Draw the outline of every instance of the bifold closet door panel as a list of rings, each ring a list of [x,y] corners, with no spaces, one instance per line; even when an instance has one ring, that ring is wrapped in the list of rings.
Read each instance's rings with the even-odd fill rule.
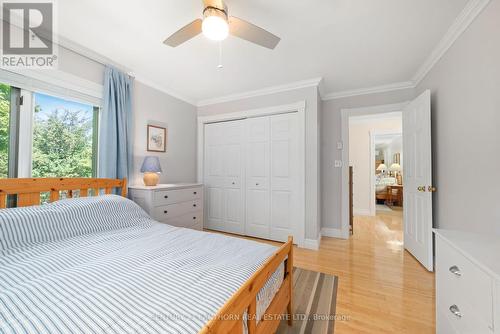
[[[224,230],[224,186],[224,167],[223,163],[224,159],[224,127],[223,123],[205,124],[205,138],[204,181],[206,189],[205,192],[205,207],[206,227],[210,229],[220,230]]]
[[[245,229],[247,235],[262,238],[269,238],[270,209],[269,192],[270,154],[270,117],[259,117],[245,120],[246,136],[246,167],[245,171],[246,177],[246,220]]]
[[[295,229],[297,225],[299,200],[298,195],[298,166],[299,162],[298,151],[298,126],[297,122],[298,118],[297,113],[270,116],[270,216],[270,234],[269,238],[273,240],[286,241],[289,235],[294,235]]]
[[[225,122],[226,127],[225,131],[224,168],[225,173],[224,196],[224,220],[225,226],[224,231],[237,234],[244,234],[245,230],[245,210],[243,181],[245,170],[243,153],[244,137],[244,120],[235,121]]]
[[[205,125],[205,132],[204,182],[206,187],[205,206],[205,210],[206,224],[207,228],[222,231],[243,234],[244,230],[245,209],[243,181],[244,169],[243,151],[244,135],[244,131],[243,120],[208,124]]]

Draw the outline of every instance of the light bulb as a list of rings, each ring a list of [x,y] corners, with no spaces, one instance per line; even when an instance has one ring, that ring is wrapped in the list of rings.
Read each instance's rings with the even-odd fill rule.
[[[228,24],[226,20],[219,16],[208,16],[204,18],[202,25],[202,31],[204,35],[208,38],[212,40],[219,41],[226,39],[229,33],[229,28]]]

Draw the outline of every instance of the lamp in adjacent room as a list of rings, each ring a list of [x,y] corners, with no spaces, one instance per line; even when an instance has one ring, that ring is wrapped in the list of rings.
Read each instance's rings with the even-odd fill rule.
[[[146,186],[157,186],[159,179],[159,173],[162,173],[160,162],[158,157],[154,156],[146,156],[143,162],[140,172],[144,174],[143,181]]]
[[[395,178],[398,180],[398,184],[400,184],[400,180],[398,179],[398,175],[401,171],[402,170],[400,165],[398,163],[394,163],[390,166],[389,171],[393,173],[394,173]]]

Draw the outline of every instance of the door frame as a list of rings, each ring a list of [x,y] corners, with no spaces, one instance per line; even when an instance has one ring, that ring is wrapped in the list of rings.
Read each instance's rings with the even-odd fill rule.
[[[398,112],[402,112],[405,107],[411,102],[409,100],[401,103],[355,108],[347,108],[341,109],[341,135],[342,149],[341,184],[341,226],[340,237],[343,239],[349,239],[350,234],[349,223],[349,117],[362,116]]]
[[[299,208],[299,221],[303,223],[296,227],[296,236],[294,241],[300,247],[305,247],[305,230],[306,226],[305,219],[305,200],[306,196],[305,177],[305,142],[306,138],[305,129],[305,118],[306,100],[295,103],[255,109],[220,114],[207,116],[198,116],[197,127],[197,183],[203,183],[204,179],[204,161],[205,151],[204,153],[205,141],[204,130],[206,124],[228,121],[267,116],[290,113],[298,113],[299,156],[299,161],[303,161],[299,166],[299,201],[301,204]]]

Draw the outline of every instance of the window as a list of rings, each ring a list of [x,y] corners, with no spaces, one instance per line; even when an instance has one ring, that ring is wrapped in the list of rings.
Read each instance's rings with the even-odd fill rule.
[[[85,104],[38,93],[33,93],[33,136],[32,159],[32,177],[91,177],[96,175],[97,157],[97,125],[99,108],[89,104]]]
[[[13,177],[95,177],[97,173],[97,143],[99,108],[91,103],[78,102],[41,93],[26,90],[0,83],[0,178]]]
[[[9,173],[9,138],[10,102],[10,98],[11,90],[10,86],[0,83],[0,178],[8,177]]]

